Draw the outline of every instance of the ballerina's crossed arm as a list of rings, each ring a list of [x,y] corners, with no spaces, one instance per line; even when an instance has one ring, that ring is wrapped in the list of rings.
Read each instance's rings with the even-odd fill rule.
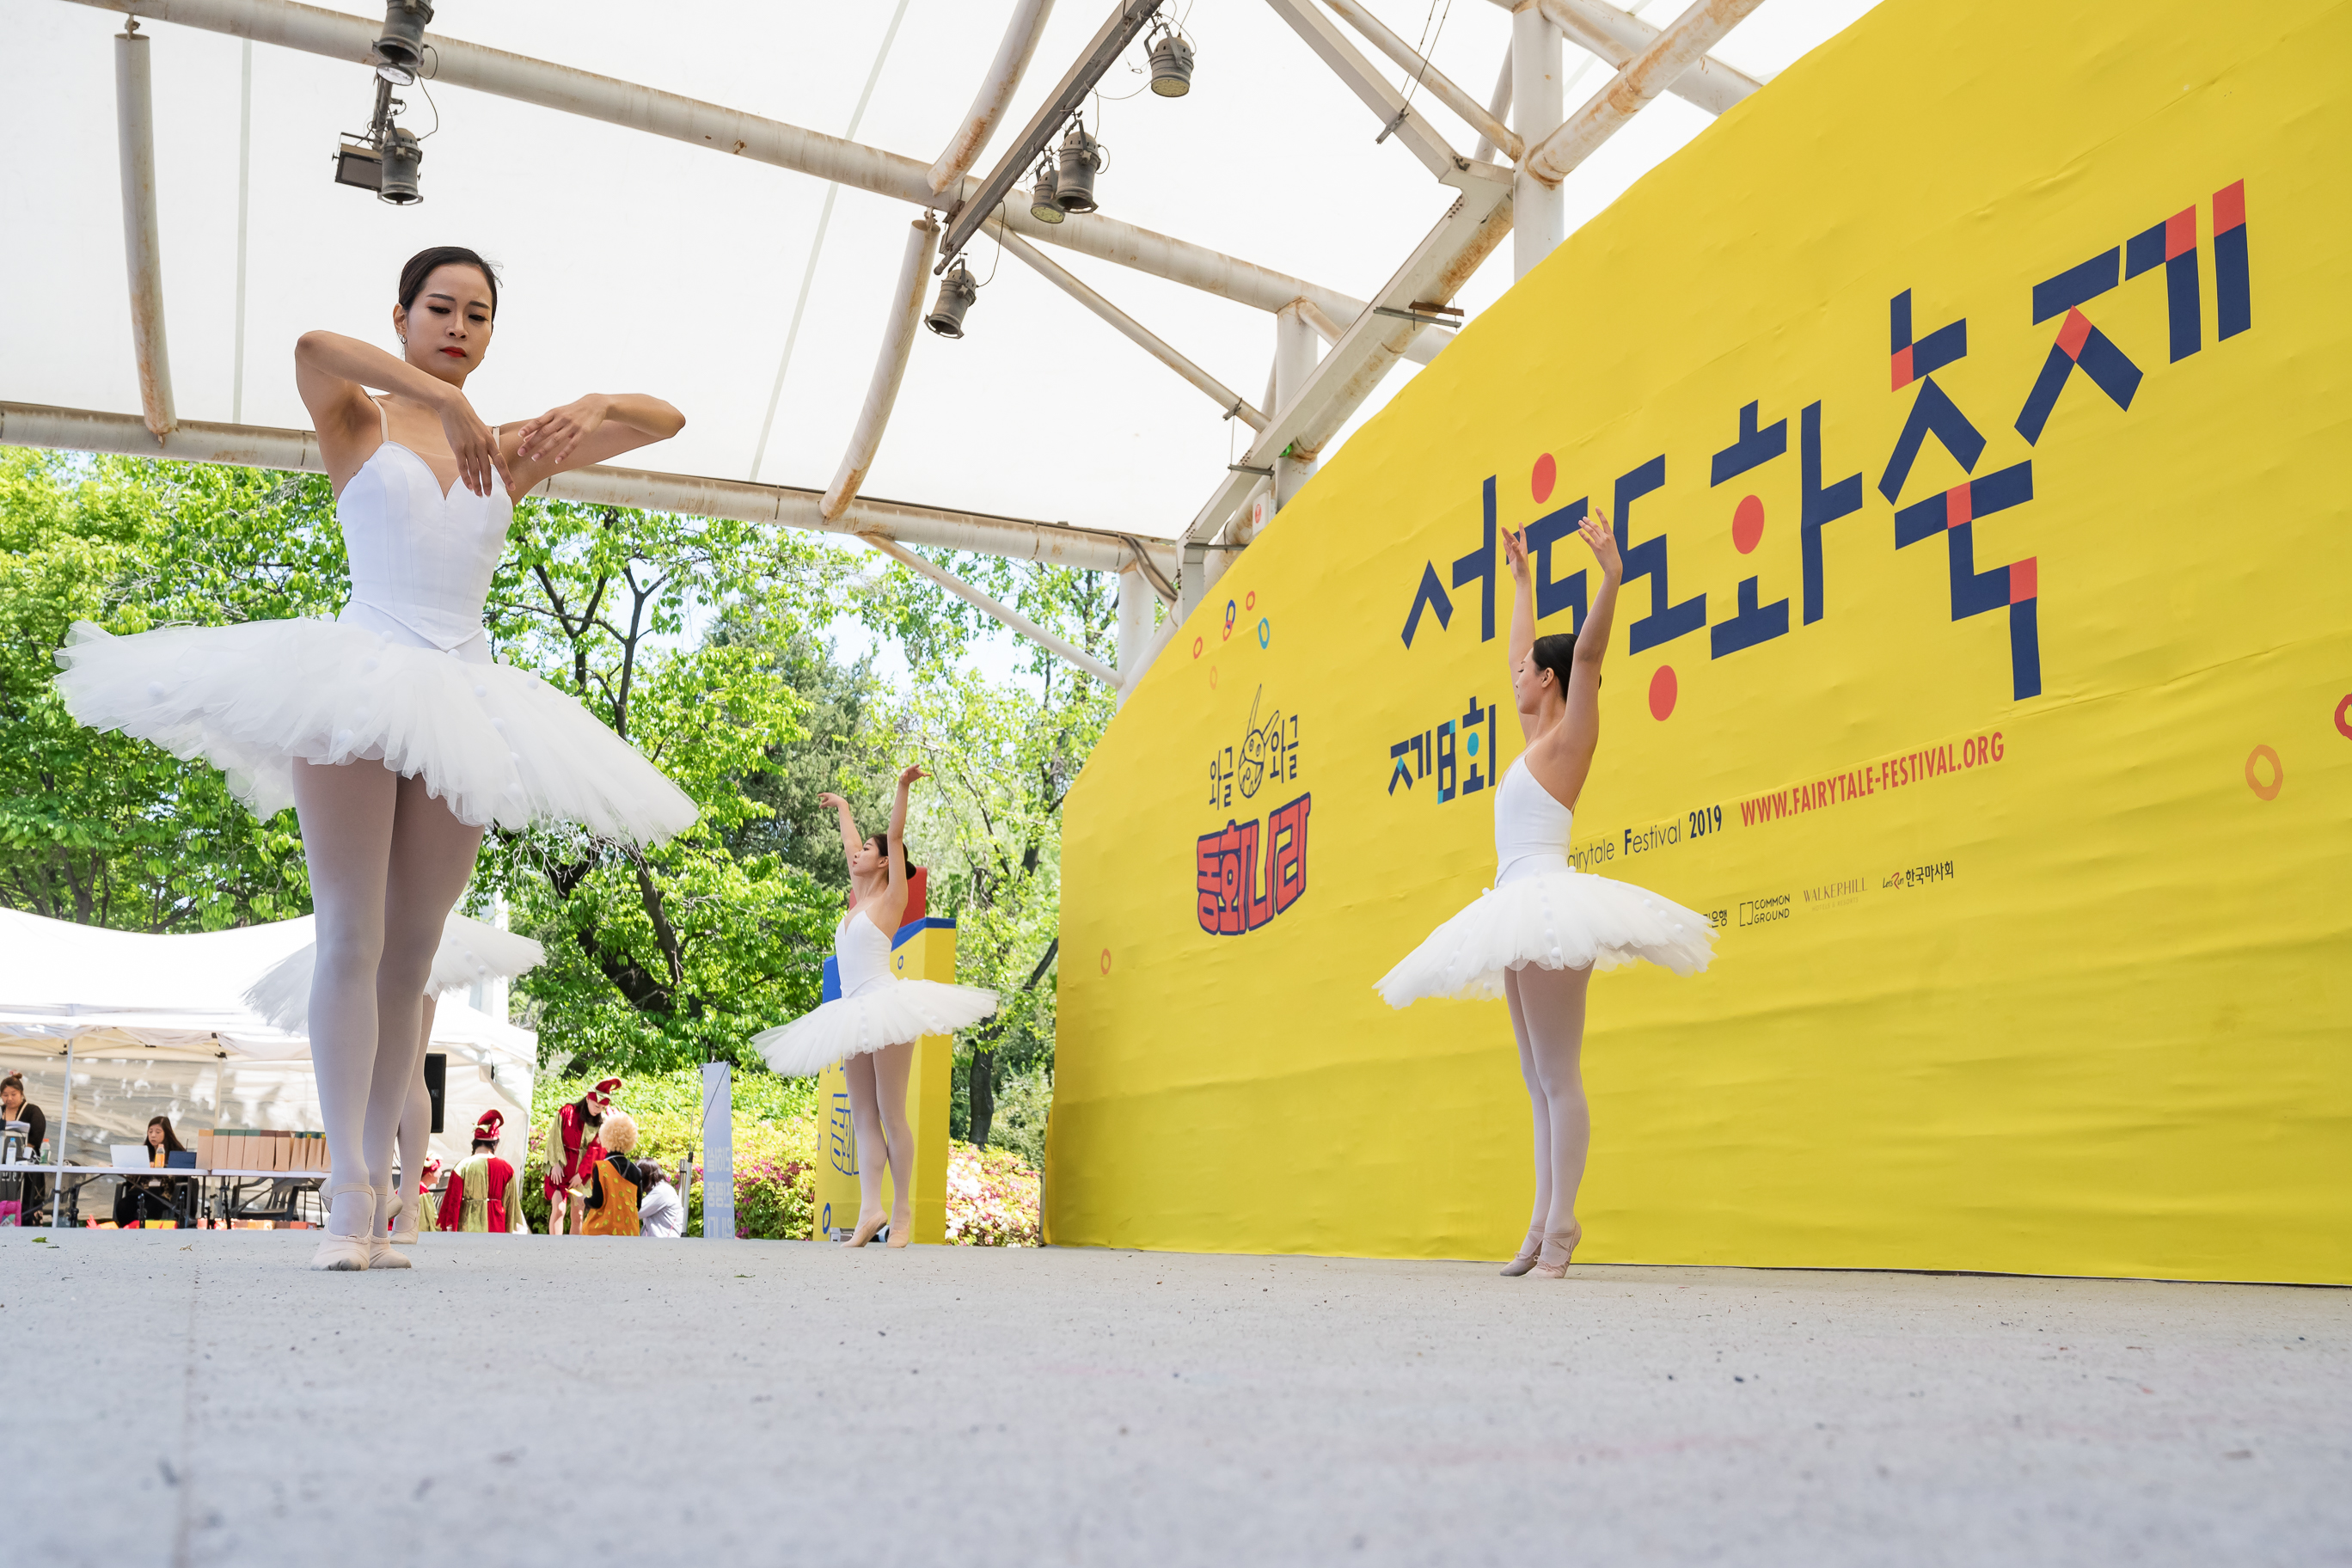
[[[1503,541],[1516,588],[1509,653],[1514,691],[1529,770],[1554,797],[1572,806],[1590,770],[1599,734],[1598,691],[1622,575],[1622,565],[1612,528],[1597,509],[1579,524],[1578,535],[1592,552],[1601,571],[1601,583],[1577,632],[1565,673],[1549,660],[1540,668],[1535,656],[1534,600],[1529,554],[1523,531],[1505,530]],[[1553,699],[1562,705],[1556,710],[1549,706]]]

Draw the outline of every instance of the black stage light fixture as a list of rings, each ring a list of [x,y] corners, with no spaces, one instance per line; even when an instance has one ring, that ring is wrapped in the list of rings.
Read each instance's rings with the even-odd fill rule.
[[[1040,163],[1032,195],[1031,216],[1039,221],[1049,224],[1058,224],[1064,221],[1066,216],[1056,200],[1056,178],[1054,158],[1049,154]]]
[[[341,142],[335,162],[334,178],[336,183],[377,192],[382,190],[383,155],[377,149],[365,142],[346,135]]]
[[[383,147],[379,199],[394,205],[411,205],[422,200],[417,183],[422,155],[420,139],[403,128],[393,126],[387,129]]]
[[[934,308],[926,320],[926,325],[936,333],[945,337],[959,339],[964,335],[962,323],[966,313],[977,298],[978,285],[960,255],[952,268],[942,279]]]
[[[388,0],[383,35],[374,42],[375,52],[385,65],[404,73],[412,80],[421,68],[425,28],[434,16],[433,6],[425,0]]]
[[[1059,147],[1055,200],[1065,213],[1084,213],[1095,211],[1097,205],[1093,190],[1096,174],[1105,167],[1102,144],[1084,129],[1083,124],[1074,120]]]
[[[1171,27],[1160,33],[1152,42],[1150,52],[1150,89],[1157,96],[1180,97],[1189,93],[1195,56],[1192,45]]]

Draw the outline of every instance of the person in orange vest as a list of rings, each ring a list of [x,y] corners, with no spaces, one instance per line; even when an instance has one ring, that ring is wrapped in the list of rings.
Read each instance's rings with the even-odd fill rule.
[[[637,1130],[633,1119],[623,1111],[608,1113],[596,1137],[604,1154],[588,1165],[583,1184],[577,1191],[582,1194],[580,1235],[634,1237],[640,1236],[639,1205],[646,1191],[651,1186],[658,1174],[650,1164],[641,1164],[627,1158],[636,1145]]]
[[[438,1229],[504,1235],[527,1231],[520,1205],[520,1190],[512,1165],[496,1154],[503,1124],[503,1114],[495,1109],[483,1112],[474,1131],[471,1157],[451,1173],[440,1207]]]
[[[580,1100],[560,1107],[546,1142],[547,1171],[543,1191],[550,1206],[549,1234],[578,1233],[582,1220],[582,1194],[587,1188],[588,1167],[604,1153],[595,1138],[622,1080],[608,1077],[588,1090]]]

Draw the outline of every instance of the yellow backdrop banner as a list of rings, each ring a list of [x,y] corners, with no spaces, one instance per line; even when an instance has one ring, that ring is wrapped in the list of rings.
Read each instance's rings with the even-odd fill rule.
[[[1066,809],[1057,1079],[1045,1190],[1053,1241],[1187,1249],[1499,1258],[1517,1245],[1532,1198],[1528,1114],[1502,1003],[1380,1004],[1371,983],[1493,879],[1492,786],[1519,748],[1505,662],[1512,591],[1496,530],[1529,529],[1542,632],[1578,622],[1592,575],[1573,524],[1600,506],[1626,552],[1595,772],[1575,813],[1574,860],[1704,911],[1721,928],[1717,963],[1696,979],[1643,968],[1594,980],[1584,1062],[1595,1115],[1580,1260],[1941,1268],[2297,1280],[2352,1278],[2352,545],[2344,469],[2352,377],[2346,280],[2352,243],[2352,6],[2297,0],[2214,16],[2189,0],[2032,6],[1889,0],[1703,133],[1517,285],[1332,459],[1181,627],[1096,752]]]

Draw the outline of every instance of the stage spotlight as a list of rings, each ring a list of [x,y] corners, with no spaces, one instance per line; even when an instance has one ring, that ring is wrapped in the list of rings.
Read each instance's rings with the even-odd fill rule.
[[[979,287],[960,255],[950,270],[942,278],[935,307],[926,320],[926,325],[936,333],[945,337],[959,339],[964,335],[962,323],[966,313],[977,298]]]
[[[1171,29],[1161,33],[1152,43],[1150,54],[1151,91],[1164,97],[1181,97],[1189,93],[1194,61],[1194,50],[1192,45]]]
[[[1066,216],[1056,201],[1056,184],[1054,159],[1049,155],[1042,161],[1036,174],[1032,196],[1031,216],[1042,223],[1057,224],[1063,222]]]
[[[383,35],[375,41],[374,49],[384,64],[405,75],[405,81],[394,77],[396,85],[409,85],[421,67],[425,29],[435,13],[428,0],[388,0]]]
[[[363,142],[347,137],[341,142],[336,158],[334,178],[336,183],[378,192],[382,189],[383,156],[376,148]]]
[[[422,155],[419,139],[407,131],[394,125],[387,130],[382,151],[380,200],[395,205],[410,205],[422,200],[417,183]]]
[[[1097,205],[1093,191],[1095,176],[1105,165],[1101,143],[1085,131],[1083,124],[1074,121],[1058,149],[1058,171],[1055,200],[1065,213],[1083,213],[1096,211]]]

